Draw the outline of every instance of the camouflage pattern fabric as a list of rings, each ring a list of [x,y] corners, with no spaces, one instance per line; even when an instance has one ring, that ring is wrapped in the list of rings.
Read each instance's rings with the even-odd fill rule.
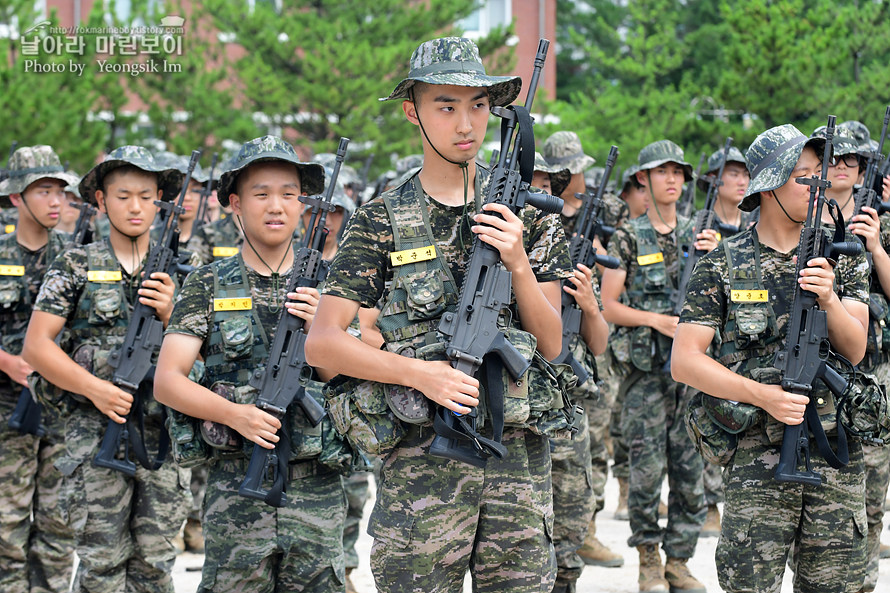
[[[218,200],[223,207],[229,207],[229,198],[232,193],[236,193],[236,182],[239,174],[251,164],[261,162],[277,161],[295,164],[298,171],[301,183],[301,190],[309,195],[315,195],[323,193],[325,185],[325,179],[324,168],[317,163],[310,163],[302,162],[291,144],[276,136],[267,135],[248,141],[243,144],[236,155],[226,162],[226,169],[220,176],[217,193]]]
[[[542,155],[548,164],[554,167],[569,169],[572,175],[582,173],[596,163],[595,159],[584,153],[580,139],[576,133],[571,131],[558,131],[551,135],[544,143],[541,150]]]
[[[379,100],[407,99],[413,96],[409,92],[416,82],[423,82],[429,84],[452,85],[466,87],[488,87],[489,101],[492,106],[506,106],[513,102],[521,91],[522,81],[520,77],[487,75],[475,43],[470,39],[454,37],[445,37],[423,42],[413,53],[409,61],[409,74],[395,88],[389,96]]]
[[[193,233],[187,244],[187,249],[197,256],[201,265],[206,265],[221,257],[230,257],[239,251],[244,239],[238,228],[235,215],[230,215],[210,223],[203,225]]]
[[[18,210],[13,207],[5,207],[0,213],[0,234],[8,234],[14,232],[18,221]],[[4,198],[1,195],[0,198]]]
[[[60,419],[45,411],[41,416],[48,435],[39,437],[10,429],[7,422],[15,408],[22,386],[14,382],[6,375],[0,372],[0,440],[3,444],[0,460],[0,508],[4,509],[0,523],[0,590],[12,593],[67,591],[73,567],[74,535],[59,514],[58,496],[62,476],[53,465],[64,449],[60,443],[63,428]],[[0,235],[0,262],[9,265],[22,265],[25,276],[0,276],[0,332],[3,352],[20,355],[31,310],[50,260],[64,248],[65,239],[58,233],[50,232],[49,244],[36,251],[28,250],[17,243],[16,234]]]
[[[866,489],[865,502],[867,529],[866,573],[863,582],[862,592],[876,591],[878,581],[881,537],[883,527],[884,507],[890,481],[890,447],[886,446],[879,447],[863,445],[865,472],[865,485]],[[884,386],[889,384],[885,381],[881,381]]]
[[[11,194],[20,194],[31,184],[43,178],[49,178],[61,181],[66,185],[77,183],[79,179],[65,171],[59,158],[50,146],[44,145],[29,147],[23,147],[16,150],[9,161],[8,178],[0,182],[0,207],[9,208],[13,205],[7,196]]]
[[[116,471],[93,467],[91,461],[97,452],[109,419],[90,403],[80,403],[72,394],[67,400],[68,413],[65,418],[65,448],[56,465],[63,477],[60,507],[77,535],[77,553],[80,559],[75,591],[119,591],[127,586],[173,592],[171,573],[176,551],[171,542],[185,519],[189,505],[189,472],[168,463],[154,473],[138,467],[134,479]],[[141,284],[140,273],[129,275],[115,260],[109,242],[105,240],[87,246],[69,249],[56,258],[46,274],[34,308],[66,319],[70,333],[72,358],[100,379],[109,380],[114,372],[108,364],[108,353],[121,344],[136,292]],[[120,282],[88,283],[89,253],[101,254],[100,260],[112,263],[122,273]],[[152,398],[146,404],[146,446],[155,451],[162,426],[159,404]],[[103,310],[106,289],[123,296],[113,317],[99,321],[91,318]],[[87,284],[101,284],[107,288],[97,289]]]
[[[536,593],[552,590],[556,571],[555,558],[550,536],[553,524],[551,493],[549,447],[546,438],[518,428],[505,428],[503,442],[510,453],[502,460],[490,459],[485,470],[459,462],[432,457],[426,454],[435,432],[430,429],[412,426],[408,435],[384,461],[376,505],[371,517],[368,531],[374,538],[370,562],[379,593],[445,593],[460,590],[469,566],[473,581],[473,590],[482,593]]]
[[[861,149],[861,143],[857,140],[849,129],[838,126],[832,139],[832,155],[839,156],[850,154],[858,154]],[[825,139],[827,134],[827,126],[823,125],[814,130],[810,138],[820,138]],[[821,159],[821,153],[819,155]]]
[[[675,143],[669,140],[659,140],[648,145],[641,149],[638,155],[638,171],[644,171],[649,170],[669,162],[675,162],[683,167],[685,180],[687,182],[692,181],[692,166],[684,160],[684,151]]]
[[[721,586],[728,591],[779,591],[788,551],[792,544],[797,547],[795,586],[802,591],[857,591],[861,585],[865,566],[866,524],[864,500],[865,488],[861,449],[857,442],[850,442],[850,465],[840,470],[831,469],[818,453],[812,456],[813,469],[823,474],[823,486],[817,487],[777,483],[773,476],[779,455],[778,446],[768,443],[764,423],[757,423],[740,435],[738,449],[724,473],[725,499],[722,532],[717,551],[718,572]],[[715,249],[700,260],[691,278],[680,323],[696,323],[721,331],[726,322],[729,300],[728,266],[724,249]],[[760,243],[761,272],[776,318],[779,336],[784,336],[793,300],[796,248],[788,253],[780,253]],[[835,271],[839,297],[868,302],[867,282],[868,266],[864,255],[841,258]],[[773,355],[749,358],[737,371],[746,376],[755,376],[759,369],[772,369]],[[733,267],[753,271],[754,253],[733,251]],[[754,232],[749,229],[732,240],[741,241]]]
[[[102,189],[104,177],[113,170],[125,166],[133,166],[150,173],[157,173],[157,179],[158,189],[163,191],[161,199],[165,201],[175,200],[180,190],[183,180],[183,175],[174,168],[159,165],[149,151],[145,147],[128,145],[114,149],[103,162],[95,166],[81,179],[78,187],[82,198],[96,206],[96,189]]]
[[[262,593],[285,591],[320,593],[343,592],[345,575],[342,540],[346,503],[340,476],[312,460],[290,465],[295,470],[307,468],[308,475],[292,478],[288,490],[288,505],[277,509],[257,500],[240,496],[238,491],[247,469],[247,458],[214,462],[210,467],[204,505],[205,556],[199,593],[215,591],[248,591]]]
[[[860,146],[868,143],[871,139],[869,130],[862,122],[855,120],[849,120],[840,123],[837,125],[838,129],[843,129],[849,132]]]
[[[247,456],[240,456],[234,459],[211,462],[204,499],[205,561],[200,591],[225,590],[276,591],[281,590],[312,591],[341,591],[345,576],[342,539],[346,509],[343,488],[339,474],[330,471],[314,459],[290,464],[291,468],[301,470],[288,482],[287,504],[278,510],[257,500],[240,496],[238,490],[247,470]],[[219,269],[220,278],[226,278],[228,268],[238,263],[240,256],[199,268],[189,276],[178,296],[166,332],[196,336],[202,340],[201,355],[207,361],[204,384],[223,373],[210,361],[220,357],[212,351],[211,335],[219,321],[213,316],[214,268]],[[274,338],[291,270],[284,272],[278,282],[245,266],[253,307],[270,343]],[[247,376],[257,364],[250,355],[220,364],[228,369],[228,374],[237,375],[243,370]]]
[[[571,177],[571,173],[568,168],[564,167],[553,166],[547,163],[547,162],[540,153],[536,152],[535,156],[534,171],[539,171],[549,174],[551,186],[550,193],[555,196],[560,196],[570,182]]]
[[[609,391],[609,386],[601,379],[597,384],[599,397],[583,399],[579,402],[584,408],[588,419],[589,447],[591,458],[591,486],[594,497],[594,515],[603,509],[605,504],[604,493],[609,471],[609,454],[606,443],[609,438],[609,430],[611,422],[611,409],[614,403],[614,391]],[[601,358],[597,358],[598,365]]]
[[[409,171],[422,167],[423,163],[423,154],[413,154],[398,159],[395,163],[395,171],[396,175],[403,175]]]
[[[343,544],[346,569],[356,569],[359,565],[359,558],[355,547],[360,534],[360,524],[363,514],[364,507],[370,496],[370,480],[367,472],[355,472],[344,479],[343,484],[347,505],[344,527]]]

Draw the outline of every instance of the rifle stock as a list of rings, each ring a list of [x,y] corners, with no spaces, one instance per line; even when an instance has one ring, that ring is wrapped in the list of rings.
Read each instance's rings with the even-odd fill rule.
[[[318,425],[326,414],[325,409],[305,390],[314,371],[305,358],[305,320],[287,313],[283,308],[265,367],[254,371],[248,383],[259,391],[255,405],[279,419],[283,418],[294,400],[313,427]],[[292,292],[299,287],[316,287],[326,278],[328,267],[322,256],[326,237],[325,221],[328,212],[333,209],[332,198],[341,166],[345,158],[349,139],[341,137],[331,178],[324,194],[320,197],[300,197],[302,201],[312,208],[312,215],[299,251],[295,254],[293,271],[286,292]],[[260,500],[274,507],[280,507],[286,504],[287,465],[289,461],[289,436],[283,428],[282,437],[272,451],[255,444],[245,477],[239,489],[239,495]],[[263,487],[264,480],[271,470],[272,486],[268,490]]]

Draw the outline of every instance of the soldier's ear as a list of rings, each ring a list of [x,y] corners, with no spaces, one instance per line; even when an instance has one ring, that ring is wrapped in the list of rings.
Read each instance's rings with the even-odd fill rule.
[[[645,187],[648,186],[647,176],[645,171],[638,171],[634,174],[639,184]]]
[[[229,206],[233,213],[234,214],[241,215],[240,198],[237,194],[231,193],[229,197]]]
[[[19,207],[23,202],[21,193],[15,193],[9,195],[10,201],[14,207]]]
[[[97,189],[95,192],[95,197],[98,210],[103,213],[107,213],[105,205],[105,195],[103,190]]]
[[[416,110],[416,106],[414,102],[410,100],[405,100],[402,104],[402,109],[405,114],[408,121],[415,125],[419,125],[419,119]]]

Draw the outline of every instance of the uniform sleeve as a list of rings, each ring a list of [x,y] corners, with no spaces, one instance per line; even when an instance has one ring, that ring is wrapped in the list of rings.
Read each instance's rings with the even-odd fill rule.
[[[41,311],[68,319],[74,311],[87,279],[87,261],[86,252],[81,248],[75,248],[60,254],[49,267],[44,278],[34,306],[35,310]]]
[[[869,304],[869,281],[871,269],[866,255],[864,251],[855,257],[845,256],[840,257],[835,272],[839,296],[843,299],[849,299]],[[855,235],[847,231],[845,235],[845,241],[856,241]]]
[[[357,302],[368,308],[375,307],[384,290],[385,276],[389,264],[388,255],[392,250],[392,231],[382,203],[376,201],[358,209],[350,219],[342,240],[331,266],[325,285],[324,294],[329,294]]]
[[[212,262],[210,247],[206,234],[206,230],[207,224],[203,225],[192,235],[187,243],[186,248],[199,259],[201,265]]]
[[[523,214],[530,212],[535,214],[534,220],[523,220],[526,230],[525,244],[531,266],[538,282],[547,282],[563,279],[572,275],[572,264],[562,224],[557,214],[542,215],[531,209],[527,209]]]
[[[213,283],[213,269],[208,265],[199,268],[188,275],[175,301],[173,310],[165,334],[183,334],[195,336],[204,340],[209,336],[212,313]]]
[[[686,296],[680,318],[680,323],[689,323],[707,326],[720,331],[726,318],[727,304],[724,277],[726,262],[724,251],[720,249],[711,252],[700,259],[697,263],[688,283]]]

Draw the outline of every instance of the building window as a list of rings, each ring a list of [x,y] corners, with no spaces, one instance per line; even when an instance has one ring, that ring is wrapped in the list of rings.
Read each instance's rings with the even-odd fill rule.
[[[463,20],[459,21],[458,26],[464,30],[464,35],[469,38],[476,39],[486,36],[491,30],[497,27],[505,27],[510,25],[512,21],[512,0],[485,0],[479,8]]]

